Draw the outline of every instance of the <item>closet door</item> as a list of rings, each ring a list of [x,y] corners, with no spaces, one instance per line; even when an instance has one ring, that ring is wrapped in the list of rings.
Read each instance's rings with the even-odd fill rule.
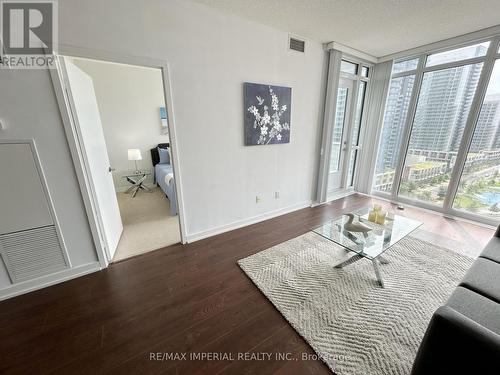
[[[20,143],[18,144],[0,144],[0,209],[2,213],[0,216],[0,234],[15,232],[37,227],[52,225],[53,221],[51,217],[47,200],[38,173],[34,159],[32,154],[30,145],[26,143]]]
[[[34,148],[30,142],[18,143],[4,143],[0,144],[0,212],[0,255],[12,283],[17,283],[53,273],[68,268],[69,262],[60,239],[43,181],[35,159]]]

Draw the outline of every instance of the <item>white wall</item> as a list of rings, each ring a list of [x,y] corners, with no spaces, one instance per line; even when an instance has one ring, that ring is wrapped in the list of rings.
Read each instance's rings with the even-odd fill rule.
[[[247,221],[253,217],[261,218],[270,213],[303,206],[311,201],[315,188],[320,125],[326,69],[325,53],[319,43],[308,41],[305,55],[287,50],[287,33],[216,11],[199,4],[178,0],[85,0],[59,1],[59,41],[63,44],[124,54],[169,60],[175,116],[177,126],[188,235],[194,236]],[[96,259],[81,197],[48,71],[1,70],[0,115],[6,119],[8,129],[0,132],[1,137],[35,138],[40,147],[40,154],[72,260],[77,264]],[[291,143],[283,145],[243,147],[243,85],[245,81],[293,87],[292,100]],[[281,199],[274,199],[274,191],[281,191]],[[254,203],[257,193],[262,199],[261,204]]]
[[[287,50],[287,33],[216,11],[202,5],[187,1],[167,0],[128,1],[68,0],[59,3],[60,43],[100,50],[109,50],[130,55],[159,58],[169,61],[184,194],[187,232],[192,235],[287,207],[298,207],[310,201],[314,190],[325,66],[325,54],[320,44],[308,41],[305,55]],[[289,86],[293,88],[292,101],[291,144],[245,147],[243,143],[243,85],[245,81]],[[274,199],[274,191],[281,191],[280,200]],[[261,203],[255,204],[256,194],[262,195]]]
[[[48,188],[52,197],[56,213],[72,264],[75,268],[84,265],[98,261],[96,256],[88,222],[62,124],[49,73],[45,71],[14,70],[0,69],[0,82],[4,89],[0,90],[0,117],[5,126],[5,130],[0,130],[0,139],[34,139],[38,148],[39,156],[47,182]],[[1,289],[10,285],[3,264],[0,268],[0,289]],[[17,195],[18,191],[11,191],[12,199],[23,199]],[[1,206],[0,215],[10,215]],[[10,178],[3,174],[0,178]],[[0,300],[3,294],[0,290]]]
[[[150,149],[155,147],[160,143],[169,142],[168,136],[161,134],[159,107],[165,106],[161,70],[120,64],[115,64],[75,58],[73,62],[91,76],[96,94],[109,158],[112,167],[117,170],[113,173],[116,190],[121,192],[130,186],[122,176],[135,169],[134,162],[127,159],[127,148],[137,148],[141,150],[143,160],[138,162],[138,167],[142,170],[153,172]],[[153,184],[153,174],[146,181]]]

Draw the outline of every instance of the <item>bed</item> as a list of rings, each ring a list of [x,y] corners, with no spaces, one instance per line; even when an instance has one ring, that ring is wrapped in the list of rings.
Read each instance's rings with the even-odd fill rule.
[[[159,164],[160,158],[158,148],[168,148],[170,144],[166,143],[161,143],[155,148],[151,149],[152,162],[154,167],[154,180],[156,184],[160,187],[170,201],[170,215],[173,216],[177,215],[177,202],[175,186],[175,181],[173,175],[173,168],[171,163]]]

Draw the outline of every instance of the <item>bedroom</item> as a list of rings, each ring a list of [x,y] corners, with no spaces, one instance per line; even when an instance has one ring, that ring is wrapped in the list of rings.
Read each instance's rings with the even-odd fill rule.
[[[61,63],[68,87],[71,112],[76,124],[86,151],[87,164],[92,174],[93,188],[100,191],[95,198],[101,218],[109,261],[115,262],[180,242],[180,232],[173,164],[171,156],[168,122],[168,109],[165,103],[162,74],[161,69],[79,58],[63,57]]]

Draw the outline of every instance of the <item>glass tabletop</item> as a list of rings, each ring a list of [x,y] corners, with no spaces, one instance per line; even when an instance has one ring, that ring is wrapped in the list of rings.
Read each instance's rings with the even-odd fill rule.
[[[128,172],[122,175],[122,178],[127,178],[142,177],[151,175],[151,172],[149,171],[135,171],[133,172]]]
[[[349,231],[345,229],[345,225],[350,218],[344,215],[317,228],[313,229],[314,232],[349,250],[369,259],[373,259],[377,257],[400,240],[419,227],[423,223],[398,215],[389,215],[392,217],[387,218],[385,224],[381,225],[368,221],[368,212],[371,208],[366,208],[354,213],[354,219],[353,223],[360,223],[372,229],[366,233]]]

